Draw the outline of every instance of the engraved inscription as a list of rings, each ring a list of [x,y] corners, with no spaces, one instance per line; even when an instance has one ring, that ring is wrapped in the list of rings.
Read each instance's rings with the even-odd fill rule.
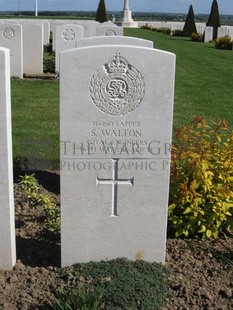
[[[120,159],[112,159],[113,168],[112,173],[112,178],[110,179],[101,179],[97,177],[96,181],[96,185],[111,185],[112,187],[112,201],[111,216],[114,217],[118,216],[117,211],[117,199],[118,185],[134,185],[134,177],[133,177],[129,179],[118,179],[118,160]]]
[[[124,58],[118,53],[113,57],[107,63],[92,76],[89,86],[90,95],[94,104],[99,110],[108,115],[115,116],[120,116],[128,114],[138,107],[144,97],[145,91],[145,82],[141,73]]]
[[[3,30],[2,35],[5,40],[12,40],[14,36],[15,36],[14,31],[12,28],[8,27],[7,27]]]
[[[116,36],[115,30],[114,32],[112,29],[109,29],[105,32],[105,36]]]
[[[70,42],[68,41],[73,41],[75,38],[75,32],[74,30],[69,28],[70,29],[66,29],[63,33],[62,36],[65,41]]]

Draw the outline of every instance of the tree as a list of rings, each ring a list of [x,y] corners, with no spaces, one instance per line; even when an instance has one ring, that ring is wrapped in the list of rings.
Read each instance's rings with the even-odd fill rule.
[[[217,39],[218,27],[220,27],[220,19],[218,5],[217,0],[213,0],[213,1],[209,18],[206,25],[209,26],[213,27],[213,40]]]
[[[95,20],[101,23],[103,23],[107,21],[107,14],[106,9],[105,2],[104,0],[100,0],[97,11],[96,15],[96,19]]]
[[[194,13],[192,5],[190,5],[187,17],[186,18],[185,24],[183,30],[183,36],[187,37],[191,37],[192,33],[197,33],[195,22],[194,15]]]

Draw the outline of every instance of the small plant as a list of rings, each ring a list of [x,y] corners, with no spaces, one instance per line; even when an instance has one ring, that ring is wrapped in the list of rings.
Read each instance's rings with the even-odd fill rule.
[[[141,28],[147,30],[152,30],[152,26],[150,26],[147,22],[147,24],[140,27]]]
[[[190,125],[184,125],[181,129],[176,130],[175,139],[172,150],[171,180],[170,185],[169,223],[174,230],[176,236],[192,236],[198,234],[204,237],[218,237],[220,232],[229,231],[233,228],[233,132],[228,131],[227,121],[221,120],[215,123],[210,126],[204,118],[195,117],[193,121]]]
[[[78,276],[82,275],[82,278],[87,279],[89,287],[98,294],[102,293],[103,309],[113,310],[124,309],[135,309],[154,310],[159,309],[166,303],[166,299],[169,295],[168,270],[160,264],[154,263],[149,263],[142,261],[138,261],[132,262],[126,259],[119,259],[115,260],[98,262],[100,263],[91,262],[87,264],[80,264],[74,265],[74,271]]]
[[[223,36],[225,37],[220,37],[215,40],[215,47],[218,49],[232,50],[233,42],[230,36]]]
[[[50,53],[54,52],[52,50],[52,43],[48,43],[47,45],[44,45],[44,53],[52,54]]]
[[[171,34],[171,29],[167,27],[162,27],[161,30],[162,33],[165,34]]]
[[[47,225],[48,231],[58,234],[60,231],[60,208],[54,203],[53,198],[46,194],[41,193],[41,189],[36,179],[34,174],[30,174],[32,175],[25,175],[20,177],[20,181],[19,184],[21,188],[24,192],[28,201],[29,205],[33,207],[41,206],[44,210],[46,215],[45,224]]]
[[[172,31],[172,35],[175,36],[183,36],[183,31],[179,29],[176,29]]]
[[[46,218],[45,222],[49,231],[53,233],[58,234],[60,233],[61,220],[60,215],[60,209],[52,200],[50,196],[46,195],[41,195],[43,196],[42,201],[44,209],[46,214]]]
[[[191,41],[196,42],[203,42],[203,35],[199,33],[192,33],[191,37]]]
[[[20,180],[19,184],[21,188],[24,192],[30,206],[35,206],[38,202],[38,193],[40,188],[38,183],[33,173],[32,175],[28,175],[20,176]]]
[[[102,303],[102,293],[96,293],[92,291],[89,290],[83,286],[82,286],[77,289],[60,290],[54,294],[54,303],[50,305],[52,310],[98,310]]]
[[[46,58],[44,58],[43,63],[43,71],[46,73],[55,73],[55,55],[53,54],[54,52],[51,54]]]

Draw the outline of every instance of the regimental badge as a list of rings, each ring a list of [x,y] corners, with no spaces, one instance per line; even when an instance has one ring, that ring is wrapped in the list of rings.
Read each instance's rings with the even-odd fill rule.
[[[114,32],[112,29],[109,29],[105,32],[105,36],[116,36],[115,30]]]
[[[96,71],[92,77],[89,85],[90,95],[96,107],[105,114],[113,116],[120,116],[128,114],[137,108],[143,99],[145,92],[145,83],[142,74],[124,58],[118,53],[112,58],[97,71]]]
[[[8,27],[7,27],[3,30],[2,35],[5,40],[12,40],[15,34],[14,35],[14,30],[12,28]]]
[[[73,41],[75,38],[75,31],[72,29],[67,29],[63,32],[62,37],[64,40],[70,42],[68,41]]]

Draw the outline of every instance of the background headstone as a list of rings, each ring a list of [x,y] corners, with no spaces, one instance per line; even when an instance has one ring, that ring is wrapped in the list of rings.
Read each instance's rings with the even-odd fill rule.
[[[21,25],[11,24],[4,24],[0,25],[0,46],[10,49],[10,75],[16,77],[23,78],[23,44],[22,31],[22,27]]]
[[[208,42],[213,40],[213,27],[208,26],[208,27],[205,28],[204,42]]]
[[[213,40],[213,27],[206,27],[205,29],[204,42],[208,42]]]
[[[218,31],[217,37],[223,37],[227,35],[228,35],[228,29],[225,27],[220,27],[219,26]]]
[[[0,215],[0,270],[7,269],[11,269],[14,265],[16,261],[15,236],[14,209],[13,186],[12,150],[11,125],[11,110],[10,87],[10,53],[8,49],[0,48]]]
[[[55,64],[55,71],[59,73],[59,62],[60,52],[74,48],[75,48],[75,41],[80,38],[84,37],[84,30],[83,26],[70,24],[66,24],[64,25],[60,25],[56,27],[56,46],[55,51],[56,49]]]
[[[80,39],[75,42],[75,47],[83,47],[99,45],[128,45],[141,46],[151,48],[153,48],[153,41],[146,40],[132,37],[122,36],[114,36],[110,37],[102,36],[100,37],[95,37]]]
[[[175,54],[144,47],[104,45],[76,49],[61,53],[60,62],[61,170],[61,233],[62,267],[79,262],[95,261],[125,257],[133,260],[142,259],[148,261],[165,262],[166,230],[169,180],[170,146],[172,130],[175,66]]]
[[[44,33],[43,29],[43,25],[35,24],[29,24],[29,23],[23,25],[23,72],[26,74],[42,74],[43,72],[43,33]]]
[[[98,26],[96,29],[96,36],[123,36],[123,28],[118,26],[112,25],[114,24],[110,24],[108,25]]]

